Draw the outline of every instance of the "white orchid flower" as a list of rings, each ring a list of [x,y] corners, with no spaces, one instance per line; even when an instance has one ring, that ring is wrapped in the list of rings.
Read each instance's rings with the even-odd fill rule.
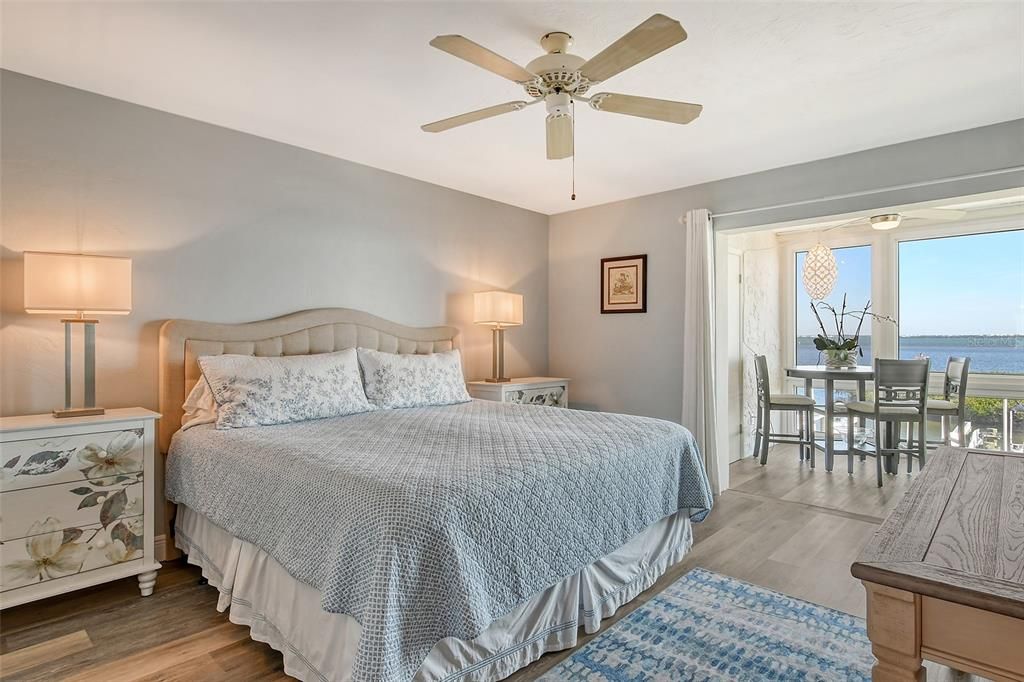
[[[64,533],[60,521],[50,516],[43,522],[34,522],[28,531],[30,536],[26,540],[26,550],[30,559],[13,561],[4,565],[5,582],[17,583],[32,582],[61,577],[79,572],[84,561],[87,550],[86,545],[73,542],[63,543]]]
[[[86,478],[95,479],[120,475],[138,470],[139,464],[131,455],[136,446],[139,437],[132,431],[123,431],[114,436],[105,449],[94,443],[90,443],[78,451],[78,458],[84,463],[93,465],[85,472]]]

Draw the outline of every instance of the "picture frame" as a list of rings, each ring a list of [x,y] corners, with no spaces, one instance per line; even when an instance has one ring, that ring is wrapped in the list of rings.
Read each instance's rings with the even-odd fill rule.
[[[601,302],[600,314],[647,313],[647,254],[629,256],[601,258],[600,298]]]

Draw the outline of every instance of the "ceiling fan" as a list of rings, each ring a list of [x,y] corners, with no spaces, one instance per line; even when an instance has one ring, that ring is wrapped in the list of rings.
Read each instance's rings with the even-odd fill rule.
[[[524,68],[460,35],[442,35],[430,40],[430,45],[521,85],[531,100],[507,102],[423,125],[422,130],[435,133],[521,109],[543,101],[547,110],[546,125],[547,159],[562,159],[574,155],[572,102],[587,102],[595,110],[636,116],[680,124],[690,123],[701,113],[702,105],[614,93],[602,93],[586,96],[590,88],[686,39],[687,34],[679,22],[661,14],[655,14],[589,60],[566,52],[574,42],[568,33],[557,31],[544,35],[539,42],[548,53],[533,60]]]
[[[967,215],[967,211],[952,209],[915,209],[900,212],[879,214],[867,216],[861,216],[826,229],[825,231],[857,225],[868,225],[877,230],[890,230],[899,227],[904,221],[917,219],[922,220],[932,220],[943,221],[960,219]]]

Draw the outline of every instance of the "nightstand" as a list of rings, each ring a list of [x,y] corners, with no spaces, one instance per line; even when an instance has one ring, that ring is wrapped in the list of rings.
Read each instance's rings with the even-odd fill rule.
[[[112,409],[101,415],[57,419],[50,414],[0,418],[0,552],[0,609],[131,576],[137,576],[142,596],[152,595],[159,565],[155,558],[154,547],[155,472],[154,465],[156,412],[140,408]]]
[[[563,407],[568,407],[568,389],[569,379],[553,377],[527,377],[523,378],[513,378],[510,382],[497,383],[482,381],[467,382],[468,391],[473,398],[511,403]]]

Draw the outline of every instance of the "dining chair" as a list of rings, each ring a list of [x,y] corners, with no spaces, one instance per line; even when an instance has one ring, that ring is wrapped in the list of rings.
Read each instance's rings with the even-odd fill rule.
[[[765,355],[756,355],[754,359],[757,395],[757,401],[754,457],[760,457],[760,465],[766,465],[769,444],[776,443],[795,444],[799,446],[800,460],[809,459],[811,469],[815,466],[814,399],[809,396],[771,393],[767,361]],[[798,433],[776,433],[772,428],[770,419],[772,411],[795,412],[798,418]]]
[[[912,471],[913,457],[917,455],[921,469],[925,464],[927,446],[926,431],[927,405],[927,384],[930,362],[927,358],[911,360],[874,359],[875,401],[851,401],[847,403],[847,435],[848,473],[853,474],[853,458],[858,453],[876,457],[877,486],[883,487],[883,469],[882,458],[894,458],[893,474],[898,469],[900,454],[908,455],[908,474]],[[875,446],[873,452],[857,447],[854,438],[854,416],[861,416],[875,420]],[[903,423],[907,423],[907,438],[903,447],[900,437],[900,428]],[[913,436],[917,426],[917,438]]]
[[[951,439],[950,418],[956,419],[958,438],[958,446],[967,447],[966,430],[966,395],[970,361],[970,357],[948,357],[944,378],[943,399],[929,399],[927,403],[928,417],[939,416],[941,424],[942,444],[951,445]],[[940,443],[932,442],[930,447],[936,447]]]

